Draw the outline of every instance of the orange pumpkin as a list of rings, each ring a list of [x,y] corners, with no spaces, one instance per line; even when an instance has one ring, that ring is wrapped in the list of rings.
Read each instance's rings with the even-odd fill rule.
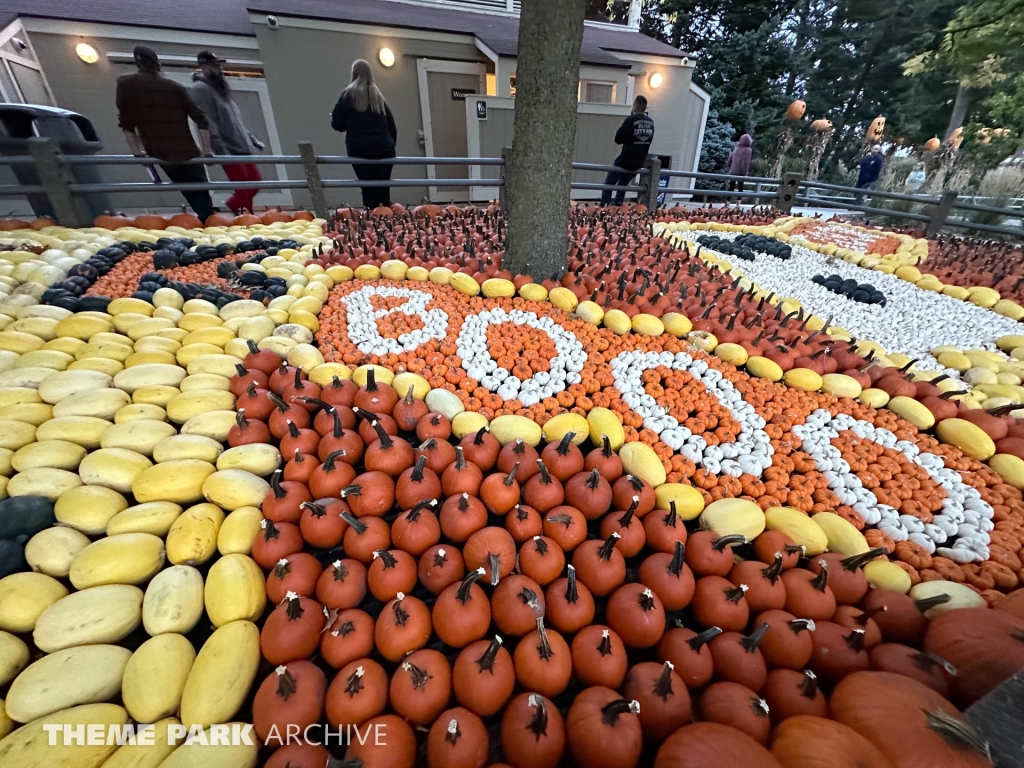
[[[233,225],[250,226],[263,223],[261,218],[250,213],[243,213],[233,218]]]
[[[168,225],[168,221],[162,216],[151,214],[142,214],[134,218],[134,226],[141,229],[154,230],[164,230]]]
[[[313,212],[304,210],[294,212],[293,216],[293,220],[312,221],[314,218]]]
[[[104,214],[94,218],[93,226],[113,230],[123,227],[133,226],[134,222],[131,218],[115,214]]]
[[[267,211],[261,218],[261,222],[267,226],[276,222],[289,222],[293,220],[292,215],[279,209]]]
[[[0,231],[10,231],[22,229],[29,229],[31,226],[30,222],[19,219],[6,219],[1,221],[0,222]]]
[[[56,221],[49,217],[44,216],[34,219],[31,223],[31,229],[38,231],[49,226],[56,226]]]
[[[806,110],[806,102],[798,99],[793,101],[787,108],[785,114],[787,119],[791,121],[799,120],[804,114]]]
[[[812,121],[811,126],[812,130],[819,132],[823,132],[831,130],[833,126],[831,121],[823,118]]]
[[[206,219],[205,224],[206,227],[228,227],[234,225],[234,217],[230,215],[222,213],[214,213]]]
[[[381,205],[373,209],[371,215],[375,217],[387,218],[388,219],[393,218],[393,213],[392,209],[386,206]]]
[[[932,138],[926,141],[924,145],[927,150],[932,151],[936,151],[941,146],[941,142],[936,135],[932,137]]]
[[[203,227],[202,221],[193,214],[185,213],[180,213],[171,217],[169,221],[169,225],[179,227],[186,229],[199,229]]]
[[[886,120],[886,118],[882,116],[877,116],[870,124],[866,133],[867,140],[876,141],[881,139],[883,134]]]

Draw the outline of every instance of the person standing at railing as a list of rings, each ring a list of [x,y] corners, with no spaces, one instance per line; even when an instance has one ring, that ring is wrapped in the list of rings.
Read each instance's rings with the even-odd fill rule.
[[[731,152],[728,159],[729,169],[729,175],[736,176],[748,176],[752,160],[752,137],[745,133]],[[729,191],[744,192],[744,181],[734,179],[729,181]],[[743,197],[737,198],[742,203]]]
[[[226,60],[209,51],[202,51],[196,56],[200,71],[193,74],[194,84],[191,89],[191,95],[208,119],[212,147],[216,155],[252,155],[266,146],[248,130],[243,121],[239,108],[232,98],[229,85],[224,75],[222,67]],[[228,163],[221,166],[230,181],[262,181],[257,164],[250,163]],[[224,202],[233,213],[254,212],[253,200],[259,189],[238,189]]]
[[[208,121],[185,87],[162,76],[159,58],[152,49],[139,44],[132,52],[139,72],[120,76],[117,81],[116,95],[119,123],[132,153],[137,156],[150,156],[157,159],[170,180],[175,183],[205,183],[209,181],[204,166],[187,164],[198,155],[212,156]],[[198,217],[204,221],[215,212],[209,190],[182,192]],[[189,125],[190,117],[198,129],[201,149],[196,146]]]
[[[374,82],[371,68],[367,61],[360,59],[352,64],[352,81],[342,92],[332,112],[330,125],[334,130],[345,133],[346,152],[349,156],[367,159],[388,159],[396,156],[397,128],[392,113],[381,92]],[[359,180],[390,180],[393,166],[389,164],[353,164],[354,172]],[[379,206],[391,206],[390,187],[361,187],[363,206],[371,210]]]
[[[634,100],[630,116],[626,118],[617,131],[614,139],[616,144],[621,145],[622,149],[612,164],[623,170],[609,172],[603,182],[608,185],[627,186],[642,167],[647,158],[655,131],[654,122],[647,113],[647,99],[639,94]],[[612,200],[612,190],[603,190],[601,196],[601,206],[608,206]],[[615,205],[620,206],[624,203],[625,190],[615,190]],[[656,185],[658,180],[652,178],[651,183]]]
[[[873,145],[871,152],[860,161],[859,168],[858,179],[855,186],[859,189],[867,189],[879,179],[884,165],[884,157],[882,154],[880,145]],[[857,204],[862,204],[866,193],[861,192],[856,197]]]

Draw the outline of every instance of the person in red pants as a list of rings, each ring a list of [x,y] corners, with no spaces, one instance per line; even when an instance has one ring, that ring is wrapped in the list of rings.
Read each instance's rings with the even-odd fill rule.
[[[251,155],[264,148],[264,144],[249,131],[244,124],[238,107],[231,97],[230,87],[224,75],[222,66],[226,61],[210,51],[201,51],[196,58],[201,70],[193,75],[194,84],[191,90],[193,99],[205,115],[209,123],[212,148],[216,155]],[[222,166],[230,181],[260,181],[261,177],[257,165],[250,163],[229,163]],[[233,213],[237,214],[243,211],[253,212],[253,200],[259,189],[237,189],[225,202]]]

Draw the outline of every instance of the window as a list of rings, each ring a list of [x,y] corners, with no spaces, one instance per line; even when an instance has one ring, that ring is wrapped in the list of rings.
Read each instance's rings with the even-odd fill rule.
[[[578,95],[578,101],[585,103],[597,103],[608,104],[615,103],[616,97],[616,83],[612,82],[602,81],[581,80],[579,84]]]
[[[486,87],[486,95],[491,96],[497,96],[496,85],[496,75],[492,73],[488,73],[485,75]]]

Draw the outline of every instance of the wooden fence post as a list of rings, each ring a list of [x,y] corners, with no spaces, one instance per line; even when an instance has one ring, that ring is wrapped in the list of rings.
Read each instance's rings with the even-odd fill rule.
[[[311,142],[297,142],[307,182],[307,186],[311,195],[314,212],[318,218],[330,219],[326,198],[314,148]]]

